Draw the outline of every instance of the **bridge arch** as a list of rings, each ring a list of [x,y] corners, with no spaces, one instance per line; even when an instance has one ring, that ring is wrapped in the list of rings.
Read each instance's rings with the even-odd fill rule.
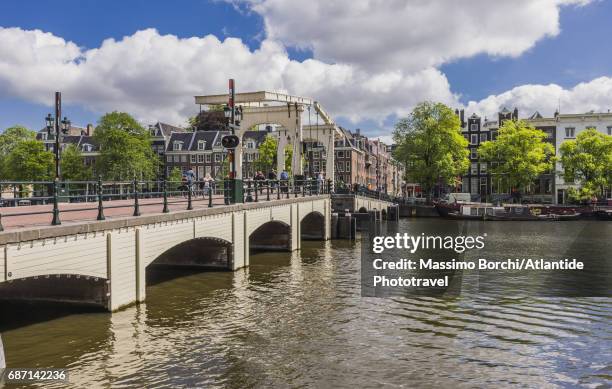
[[[262,251],[291,251],[292,245],[292,230],[290,225],[280,220],[272,220],[262,224],[253,231],[249,236],[249,248],[251,252]]]
[[[26,277],[6,282],[0,283],[0,300],[12,302],[18,301],[66,303],[87,306],[93,306],[101,308],[106,308],[108,303],[108,279],[83,275],[65,274],[49,274],[44,276],[38,276]]]
[[[304,240],[325,240],[325,216],[321,213],[317,211],[313,211],[305,215],[300,222],[300,238]]]

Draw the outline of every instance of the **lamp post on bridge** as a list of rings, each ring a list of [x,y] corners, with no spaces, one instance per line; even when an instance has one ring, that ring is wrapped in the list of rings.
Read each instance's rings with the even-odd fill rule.
[[[55,92],[55,118],[50,113],[45,117],[47,133],[49,135],[53,134],[55,143],[54,147],[55,165],[55,180],[60,181],[60,142],[62,134],[67,134],[70,128],[71,122],[65,117],[61,120],[61,92]]]
[[[230,195],[229,199],[231,203],[243,203],[243,186],[241,174],[238,173],[237,165],[235,148],[241,147],[239,136],[236,135],[236,130],[239,130],[240,122],[235,118],[238,113],[242,118],[242,108],[235,106],[235,84],[234,79],[229,79],[229,95],[227,107],[224,108],[224,114],[229,124],[231,135],[223,138],[222,141],[223,146],[228,150],[228,156],[230,159],[229,186]]]

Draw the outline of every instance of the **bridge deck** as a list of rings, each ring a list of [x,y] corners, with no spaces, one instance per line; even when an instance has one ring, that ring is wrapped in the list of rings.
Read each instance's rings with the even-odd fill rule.
[[[51,225],[53,204],[39,205],[12,207],[0,207],[1,222],[5,230],[30,227]],[[96,220],[98,213],[98,202],[82,202],[78,203],[59,203],[61,224],[69,224],[83,221]],[[104,214],[107,219],[132,216],[134,212],[134,199],[120,200],[104,201]],[[141,215],[161,213],[163,208],[162,199],[158,198],[143,198],[138,200]],[[176,211],[185,210],[187,206],[187,199],[183,197],[168,197],[169,211]],[[208,208],[209,202],[208,197],[194,196],[192,202],[193,209]],[[213,196],[213,207],[224,206],[224,199],[222,195]],[[38,214],[30,214],[28,213],[49,212]],[[266,199],[264,194],[262,200]]]

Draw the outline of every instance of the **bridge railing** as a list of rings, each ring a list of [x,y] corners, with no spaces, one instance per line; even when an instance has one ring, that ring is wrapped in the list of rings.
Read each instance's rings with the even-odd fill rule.
[[[306,179],[297,179],[273,180],[266,179],[260,180],[249,179],[242,181],[242,194],[235,195],[231,180],[188,181],[169,181],[165,180],[147,181],[138,180],[128,181],[58,181],[0,181],[0,231],[4,230],[2,220],[18,218],[34,220],[33,225],[44,223],[44,215],[50,215],[51,225],[59,225],[63,214],[80,212],[79,217],[90,218],[105,220],[105,211],[117,209],[128,209],[132,216],[140,216],[143,208],[164,213],[170,212],[170,208],[192,210],[196,206],[211,207],[239,202],[248,202],[271,201],[330,193],[332,188],[329,182]],[[18,225],[26,225],[26,221]]]
[[[334,193],[341,194],[354,194],[376,199],[392,202],[398,202],[399,198],[388,194],[386,192],[368,189],[367,187],[356,185],[349,186],[345,184],[341,183],[336,183]]]

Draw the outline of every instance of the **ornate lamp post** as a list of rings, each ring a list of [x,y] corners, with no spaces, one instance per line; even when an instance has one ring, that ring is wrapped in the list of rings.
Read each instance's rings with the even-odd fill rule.
[[[71,122],[65,117],[60,122],[61,114],[61,92],[55,92],[55,118],[49,113],[45,118],[46,126],[48,136],[53,135],[55,142],[54,148],[55,162],[55,180],[59,182],[60,176],[60,145],[61,135],[69,133]]]

